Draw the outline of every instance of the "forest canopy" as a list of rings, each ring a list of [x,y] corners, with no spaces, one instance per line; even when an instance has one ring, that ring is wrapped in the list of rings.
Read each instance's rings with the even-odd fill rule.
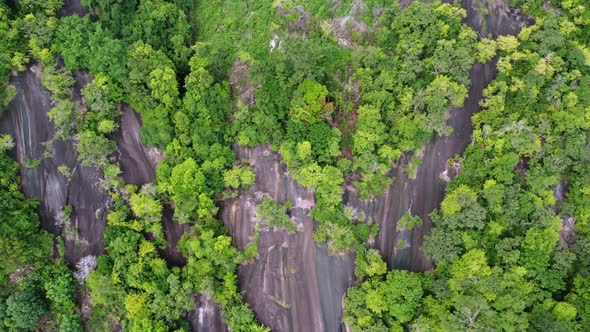
[[[13,161],[15,144],[8,134],[0,137],[0,330],[17,331],[189,331],[188,317],[202,297],[213,302],[230,331],[269,331],[245,300],[238,275],[241,267],[258,258],[258,242],[264,232],[278,232],[286,238],[313,234],[313,249],[320,248],[332,257],[355,257],[354,270],[343,305],[342,322],[353,331],[526,331],[590,331],[590,141],[590,9],[584,0],[506,0],[527,23],[516,36],[493,36],[466,24],[467,12],[457,1],[389,2],[378,0],[353,1],[161,0],[81,0],[82,11],[66,16],[63,1],[1,1],[0,8],[0,106],[4,109],[19,91],[11,79],[24,71],[34,71],[52,100],[47,116],[54,130],[42,158],[50,160],[53,143],[72,142],[76,168],[55,165],[68,184],[78,167],[97,170],[108,204],[100,254],[86,262],[91,268],[82,277],[66,258],[64,242],[76,235],[70,204],[57,214],[60,223],[52,233],[40,226],[38,203],[21,193],[21,184],[43,161],[36,159]],[[380,223],[350,206],[351,194],[370,205],[399,178],[415,181],[429,140],[444,140],[454,132],[447,118],[474,95],[481,109],[470,119],[473,131],[464,153],[448,161],[458,172],[445,183],[441,206],[423,216],[400,210],[395,231],[411,236],[433,225],[420,249],[432,263],[432,271],[407,271],[382,259],[390,254],[376,249]],[[153,182],[141,185],[124,183],[120,158],[121,109],[129,107],[141,116],[140,145],[158,161]],[[252,191],[250,242],[237,247],[232,227],[221,220],[220,206]],[[280,193],[257,192],[261,171],[291,178],[314,197],[311,202],[284,201]],[[284,170],[263,170],[250,158],[237,158],[239,147],[263,146],[284,165]],[[485,88],[472,86],[470,71],[476,64],[495,77]],[[307,228],[297,222],[294,209],[302,209],[315,223]],[[169,243],[169,226],[183,231],[177,245]],[[476,11],[484,23],[491,6],[484,0]],[[180,263],[169,260],[168,250],[177,250]],[[284,310],[290,304],[271,297]],[[392,251],[411,245],[403,240]]]

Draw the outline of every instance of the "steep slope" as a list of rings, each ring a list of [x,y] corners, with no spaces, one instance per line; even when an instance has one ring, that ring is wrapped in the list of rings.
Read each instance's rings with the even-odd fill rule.
[[[101,175],[98,169],[81,166],[76,159],[75,147],[72,140],[63,141],[57,140],[46,150],[51,154],[50,158],[44,158],[45,147],[43,143],[53,139],[54,128],[46,113],[51,109],[51,99],[48,91],[43,88],[37,75],[39,68],[35,64],[14,79],[13,83],[17,89],[17,94],[4,112],[0,116],[0,126],[2,132],[12,134],[16,144],[15,157],[21,163],[22,189],[27,196],[40,201],[39,212],[43,227],[57,235],[63,230],[64,217],[62,212],[66,206],[72,206],[72,211],[70,215],[72,236],[66,236],[66,260],[74,265],[80,258],[89,255],[96,255],[103,252],[102,237],[108,211],[109,197],[100,184]],[[58,171],[58,166],[66,165],[72,174],[69,180]],[[82,83],[83,75],[77,75],[77,79]]]
[[[352,284],[354,255],[330,256],[325,246],[317,244],[312,237],[315,222],[307,215],[314,202],[313,192],[301,186],[289,176],[286,165],[282,163],[278,154],[273,152],[267,146],[260,146],[253,149],[240,147],[236,150],[238,159],[247,159],[256,173],[257,181],[248,191],[241,192],[237,198],[225,202],[220,213],[237,246],[242,249],[250,242],[255,231],[256,217],[256,205],[260,203],[265,194],[280,203],[292,201],[291,220],[301,226],[303,230],[292,235],[283,230],[261,230],[258,252],[258,258],[251,263],[243,265],[239,271],[240,286],[248,302],[257,314],[258,320],[275,331],[334,331],[340,329],[341,305],[345,291]]]
[[[335,331],[344,329],[340,323],[343,297],[346,289],[353,282],[353,255],[335,256],[328,255],[325,246],[316,244],[312,238],[313,222],[307,215],[308,210],[313,204],[313,195],[290,178],[285,166],[278,155],[263,147],[249,149],[241,147],[237,150],[238,160],[247,159],[257,174],[256,184],[247,191],[240,193],[238,197],[223,204],[221,215],[238,247],[243,248],[252,238],[256,221],[256,204],[260,203],[263,195],[267,195],[281,203],[289,200],[293,202],[292,219],[303,226],[303,232],[291,235],[284,231],[261,231],[258,256],[254,262],[242,266],[239,272],[241,289],[261,322],[277,331],[298,331],[302,330]],[[427,215],[441,203],[446,183],[443,173],[451,178],[457,170],[447,170],[448,159],[463,152],[471,139],[471,115],[478,111],[483,89],[495,77],[495,60],[487,64],[474,64],[470,74],[471,84],[468,98],[462,108],[449,110],[448,124],[454,128],[453,134],[446,137],[434,137],[424,148],[422,165],[418,168],[415,179],[410,179],[402,173],[382,196],[366,201],[359,198],[355,190],[349,188],[344,198],[348,206],[379,223],[380,232],[374,243],[369,244],[380,250],[391,267],[423,271],[432,268],[432,263],[422,255],[421,247],[424,235],[431,229],[431,222]],[[514,13],[503,3],[497,2],[488,5],[488,13],[483,16],[476,9],[487,1],[465,0],[463,5],[468,11],[467,23],[483,36],[494,36],[517,33],[526,23],[525,19]],[[397,232],[396,227],[397,222],[407,210],[423,218],[424,224],[411,232]],[[410,244],[405,249],[394,249],[397,242],[403,239]]]
[[[313,193],[297,184],[289,175],[279,156],[267,147],[237,148],[238,159],[248,159],[257,176],[256,184],[235,198],[223,203],[220,213],[239,248],[245,248],[255,231],[255,208],[265,194],[280,202],[293,201],[292,217],[304,230],[291,236],[285,231],[263,230],[260,235],[259,258],[239,269],[240,288],[261,322],[278,331],[334,331],[342,329],[340,321],[344,294],[353,281],[353,255],[329,256],[325,247],[314,242],[312,236],[314,221],[307,215],[314,202]],[[74,143],[70,141],[56,141],[51,149],[52,158],[43,158],[44,142],[53,137],[53,127],[47,116],[51,103],[49,93],[41,86],[34,66],[12,80],[19,92],[6,111],[0,115],[0,131],[12,134],[17,144],[15,156],[23,166],[31,159],[41,160],[38,167],[22,167],[22,185],[26,195],[40,200],[39,212],[44,227],[57,234],[62,230],[57,222],[60,213],[66,205],[72,206],[71,224],[77,229],[77,237],[66,240],[66,257],[72,265],[85,255],[96,255],[103,252],[102,238],[110,198],[100,185],[102,174],[97,169],[80,166],[76,159]],[[457,154],[461,154],[470,141],[472,131],[470,118],[478,109],[482,91],[495,75],[494,64],[475,64],[471,71],[471,87],[464,107],[450,111],[448,122],[454,129],[453,135],[445,137],[434,137],[423,151],[423,165],[418,168],[415,181],[401,174],[384,195],[365,202],[352,190],[347,193],[347,204],[380,224],[380,233],[372,245],[380,249],[390,266],[420,271],[431,268],[431,263],[422,254],[420,247],[431,226],[427,214],[440,205],[445,189],[444,171],[450,178],[455,170],[447,170],[447,160]],[[142,185],[153,181],[158,153],[145,147],[137,135],[142,121],[129,107],[121,106],[120,128],[114,135],[118,151],[114,157],[121,165],[124,179],[127,183]],[[525,21],[500,2],[490,3],[488,13],[482,18],[476,8],[487,1],[465,0],[463,4],[468,12],[467,22],[482,35],[516,34]],[[218,309],[209,298],[197,298],[198,308],[188,316],[193,330],[217,331],[226,329]],[[165,217],[164,226],[170,248],[163,254],[172,265],[183,265],[183,259],[173,247],[186,228]],[[411,232],[397,232],[396,222],[408,210],[424,219],[424,224]],[[62,164],[74,171],[69,182],[58,170]],[[400,239],[408,240],[410,246],[397,250],[393,248]],[[74,1],[62,13],[77,13]],[[84,85],[84,75],[77,74],[79,85]]]
[[[413,271],[424,271],[432,268],[432,264],[423,254],[421,248],[424,237],[431,229],[431,221],[428,214],[438,207],[443,198],[446,182],[458,171],[452,166],[449,170],[448,160],[456,155],[461,155],[471,140],[472,127],[471,116],[478,111],[483,90],[496,76],[495,59],[486,64],[476,63],[472,68],[470,74],[471,83],[468,97],[465,101],[464,107],[450,110],[447,122],[454,129],[450,136],[436,136],[423,148],[423,162],[416,172],[415,179],[409,179],[401,169],[397,169],[398,176],[385,194],[367,201],[360,199],[354,190],[349,190],[347,194],[348,205],[358,212],[379,223],[380,227],[379,234],[372,246],[379,249],[390,267],[409,269]],[[496,37],[500,35],[516,35],[527,23],[526,19],[513,12],[501,1],[493,1],[486,5],[487,1],[475,0],[463,0],[463,6],[467,11],[466,23],[484,37]],[[410,231],[397,231],[397,222],[407,211],[422,218],[423,224]],[[401,240],[405,241],[405,247],[397,249],[396,244]],[[487,7],[487,14],[482,15],[481,10]]]

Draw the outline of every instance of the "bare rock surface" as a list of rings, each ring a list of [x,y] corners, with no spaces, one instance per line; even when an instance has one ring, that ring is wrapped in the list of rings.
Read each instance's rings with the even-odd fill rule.
[[[83,16],[88,13],[88,9],[83,7],[81,3],[81,0],[64,0],[64,4],[60,12],[60,16],[67,16],[76,15]]]
[[[83,166],[77,161],[74,143],[71,139],[65,141],[57,140],[46,148],[51,156],[45,157],[46,146],[42,143],[51,140],[54,134],[54,128],[46,113],[51,109],[50,93],[41,85],[34,66],[17,75],[12,82],[18,92],[5,111],[0,114],[0,132],[11,134],[16,144],[14,156],[21,164],[21,183],[23,191],[27,196],[40,201],[38,209],[42,226],[52,233],[58,234],[64,229],[60,215],[65,206],[71,206],[70,228],[75,235],[66,237],[66,260],[74,265],[83,256],[102,254],[103,250],[102,237],[108,211],[109,197],[100,184],[102,173],[96,168]],[[58,170],[58,166],[66,165],[72,173],[71,179],[67,179]],[[86,76],[79,72],[75,77],[79,85],[83,85]],[[40,161],[38,167],[26,167],[32,160]],[[73,96],[77,95],[75,86]]]
[[[354,255],[330,256],[325,246],[316,244],[312,237],[315,222],[308,215],[314,200],[313,192],[301,186],[288,175],[287,168],[277,153],[271,151],[267,145],[254,148],[236,147],[238,160],[249,160],[257,176],[256,183],[237,197],[223,203],[220,214],[224,222],[229,229],[235,244],[240,248],[244,248],[250,241],[255,231],[256,217],[256,206],[266,194],[281,204],[290,201],[294,204],[290,212],[292,220],[301,225],[303,230],[292,235],[283,230],[261,230],[257,257],[253,262],[241,266],[239,270],[239,286],[247,301],[255,312],[258,320],[275,331],[336,331],[341,329],[341,309],[345,291],[353,282]]]
[[[169,205],[164,206],[162,223],[164,235],[167,242],[166,249],[160,252],[161,256],[167,261],[169,265],[181,267],[185,266],[187,262],[186,258],[179,251],[177,246],[180,239],[185,233],[189,232],[191,226],[188,224],[181,224],[173,220],[173,210]]]
[[[399,174],[385,194],[367,201],[360,198],[355,190],[348,190],[345,199],[347,205],[358,211],[363,211],[365,216],[380,224],[380,230],[375,242],[370,244],[380,250],[389,267],[421,271],[432,269],[432,262],[423,255],[422,248],[424,237],[431,230],[432,222],[428,215],[439,207],[445,193],[446,183],[458,172],[449,170],[448,160],[456,155],[462,155],[471,140],[472,131],[471,116],[480,109],[479,103],[483,90],[496,76],[496,59],[487,64],[475,63],[470,72],[471,83],[468,96],[463,107],[450,110],[447,124],[453,128],[453,133],[448,136],[434,136],[425,147],[423,153],[423,162],[417,170],[415,179],[410,179],[399,169],[395,172]],[[514,12],[500,0],[491,1],[481,0],[463,0],[463,6],[467,12],[466,23],[482,36],[493,37],[501,35],[516,34],[528,23],[527,19]],[[410,231],[397,231],[397,222],[407,211],[422,218],[423,224]]]
[[[223,317],[217,304],[215,304],[208,296],[196,296],[197,308],[188,314],[189,328],[194,332],[224,332],[228,330]]]
[[[141,127],[141,116],[124,103],[117,106],[120,110],[119,123],[119,128],[115,133],[113,138],[116,142],[117,148],[117,158],[120,164],[123,179],[126,183],[140,186],[154,181],[157,163],[163,158],[161,151],[156,148],[150,148],[144,145],[139,136],[139,131]]]

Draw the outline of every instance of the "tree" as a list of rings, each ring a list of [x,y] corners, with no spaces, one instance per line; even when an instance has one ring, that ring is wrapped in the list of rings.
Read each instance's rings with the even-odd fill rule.
[[[411,321],[418,312],[421,305],[424,292],[423,285],[423,277],[419,274],[401,270],[393,270],[388,272],[385,280],[380,276],[386,272],[376,274],[358,287],[350,288],[345,304],[344,320],[355,331],[367,330],[372,326],[381,327],[374,329],[378,331],[386,326],[394,330],[398,330]]]
[[[75,314],[73,315],[65,315],[61,317],[59,328],[59,332],[79,332],[83,331],[83,328],[80,315]]]
[[[580,326],[582,330],[586,330],[590,328],[590,277],[585,277],[581,275],[577,275],[573,282],[573,287],[571,292],[567,296],[567,301],[575,306],[580,322]]]
[[[486,63],[492,59],[496,54],[496,41],[495,41],[491,39],[483,38],[478,42],[477,46],[478,56],[477,60],[482,63]]]
[[[152,96],[166,107],[166,108],[171,109],[175,107],[179,104],[178,94],[179,94],[175,71],[169,67],[163,69],[157,68],[150,72],[149,77],[148,85],[151,90]]]
[[[438,266],[448,265],[457,259],[463,251],[463,243],[460,232],[437,227],[436,227],[426,236],[424,246],[424,251]]]
[[[516,37],[512,36],[499,36],[496,41],[497,49],[503,51],[511,52],[517,49],[519,45],[518,39]]]
[[[293,223],[289,215],[287,210],[287,206],[279,204],[270,198],[264,197],[261,203],[257,206],[256,211],[256,217],[261,221],[267,224],[268,227],[283,228],[291,234],[295,234],[297,230],[297,226]]]
[[[31,290],[23,290],[15,293],[8,297],[6,301],[6,315],[8,319],[4,321],[8,327],[14,329],[31,330],[35,329],[41,317],[48,312],[46,307],[42,300]]]
[[[10,135],[1,135],[0,138],[0,154],[3,154],[14,147],[14,143]]]
[[[355,263],[355,275],[360,279],[367,277],[371,277],[380,276],[387,272],[387,267],[385,263],[382,259],[379,251],[375,249],[369,249],[361,248],[356,252]]]
[[[393,270],[388,273],[384,290],[384,295],[387,300],[387,304],[386,308],[392,317],[401,323],[408,323],[413,319],[417,312],[421,302],[423,294],[422,277],[418,274],[401,270]]]
[[[150,314],[147,307],[147,300],[148,302],[147,294],[137,293],[131,293],[126,296],[124,301],[128,319],[133,320],[139,320],[149,318]]]
[[[420,216],[412,216],[410,212],[411,211],[407,211],[400,219],[397,224],[397,230],[404,230],[411,231],[415,228],[414,227],[418,226],[422,224],[422,220]]]
[[[372,152],[378,147],[382,145],[386,138],[385,125],[381,119],[381,115],[378,109],[370,106],[361,106],[358,111],[358,120],[355,134],[353,140],[353,153],[359,155]]]
[[[107,138],[91,130],[87,130],[77,135],[77,150],[79,154],[78,158],[84,166],[100,167],[105,165],[108,161],[106,157],[115,151],[115,143]]]
[[[132,212],[133,211],[134,215],[147,221],[151,223],[156,223],[160,222],[162,215],[162,206],[158,200],[154,198],[144,194],[132,194],[129,201]]]
[[[73,69],[88,68],[88,63],[91,56],[90,48],[88,44],[88,40],[95,30],[95,26],[90,22],[89,17],[82,18],[76,15],[71,15],[63,18],[59,21],[59,25],[56,34],[55,43],[61,54],[67,67]]]
[[[54,264],[49,264],[43,267],[36,277],[43,288],[45,292],[45,297],[50,301],[51,309],[54,313],[69,314],[76,309],[75,297],[76,285],[76,281],[73,276],[71,271],[63,260],[59,259]]]
[[[81,92],[84,97],[86,106],[88,107],[83,124],[84,128],[90,130],[97,130],[103,133],[110,133],[115,125],[113,120],[119,115],[119,111],[116,108],[114,103],[119,97],[116,90],[108,77],[103,74],[97,74],[92,82],[85,85]],[[103,121],[111,121],[108,124]],[[100,127],[101,123],[104,123],[101,129]]]
[[[8,157],[5,152],[0,154],[0,212],[0,259],[0,281],[5,282],[6,275],[13,272],[22,267],[35,262],[44,262],[49,256],[53,242],[51,237],[46,231],[39,229],[39,221],[36,209],[38,203],[25,197],[21,192],[17,174],[20,166]]]
[[[199,197],[200,193],[205,193],[207,188],[205,184],[206,180],[203,171],[197,165],[194,159],[190,158],[175,166],[172,170],[169,185],[165,188],[175,203],[175,216],[182,222],[188,222],[188,218],[190,218],[199,206]]]
[[[126,60],[128,49],[128,45],[125,41],[114,38],[110,30],[104,29],[100,24],[96,24],[95,28],[95,32],[90,35],[87,41],[90,53],[87,61],[89,70],[95,75],[100,73],[108,75],[113,82],[124,85],[126,83],[127,73]]]
[[[186,15],[176,4],[155,0],[147,0],[140,3],[132,22],[128,25],[123,27],[123,33],[128,36],[133,41],[142,41],[162,51],[180,68],[182,64],[186,63],[190,54],[190,49],[188,46],[190,35],[190,26],[187,21]],[[167,27],[163,29],[158,29],[153,27]]]
[[[442,217],[437,222],[442,226],[451,229],[483,229],[485,225],[486,210],[477,202],[477,194],[471,189],[465,185],[461,185],[449,193],[441,203]]]
[[[328,89],[321,84],[310,79],[305,79],[294,93],[293,98],[291,101],[291,115],[298,120],[308,124],[315,123],[321,120],[321,118],[329,115],[333,110],[333,105],[325,100],[328,95]]]
[[[133,18],[137,3],[130,2],[123,0],[81,0],[81,4],[86,7],[89,7],[95,10],[100,17],[100,21],[106,25],[115,35],[120,35],[124,27],[128,25]]]
[[[236,188],[242,187],[247,190],[249,186],[255,183],[256,178],[255,174],[250,167],[235,167],[231,169],[224,172],[224,181],[225,185],[229,187]]]
[[[176,110],[171,108],[171,104],[176,105],[178,92],[173,91],[178,83],[169,81],[175,77],[170,75],[175,67],[172,61],[161,51],[153,49],[151,45],[138,41],[131,46],[128,53],[128,84],[125,85],[126,99],[134,109],[142,114],[142,126],[140,134],[143,141],[148,145],[165,147],[172,139],[173,128],[171,124],[170,112]],[[161,103],[156,97],[163,99],[167,104]],[[156,88],[153,97],[151,88]]]
[[[54,107],[47,113],[48,118],[53,122],[55,129],[55,137],[57,138],[66,139],[70,138],[74,128],[77,122],[77,117],[75,111],[76,104],[68,99],[58,101]]]

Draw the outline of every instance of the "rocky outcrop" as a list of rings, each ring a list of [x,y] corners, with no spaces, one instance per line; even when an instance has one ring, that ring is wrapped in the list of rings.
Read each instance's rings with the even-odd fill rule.
[[[188,320],[191,331],[196,332],[224,332],[228,330],[223,317],[217,304],[215,304],[208,296],[196,296],[197,308],[188,314]]]
[[[277,331],[341,331],[342,304],[346,289],[353,283],[354,255],[329,256],[324,245],[315,244],[312,237],[315,222],[307,215],[314,202],[313,193],[297,184],[289,175],[279,156],[267,147],[236,148],[238,159],[247,159],[256,172],[257,181],[250,189],[222,203],[220,215],[229,229],[236,246],[245,248],[255,231],[255,208],[265,194],[282,203],[292,201],[291,217],[303,230],[292,235],[285,231],[262,229],[260,236],[258,257],[239,268],[239,286],[260,322]],[[57,141],[47,149],[51,156],[46,158],[43,143],[51,139],[54,133],[53,127],[47,116],[51,103],[50,94],[40,85],[34,66],[12,79],[18,93],[5,111],[0,114],[0,132],[12,134],[16,143],[14,155],[21,165],[32,164],[31,160],[41,161],[37,167],[22,167],[22,187],[27,196],[40,200],[39,211],[43,227],[56,234],[61,233],[60,213],[66,205],[72,206],[71,224],[78,234],[66,242],[66,259],[73,265],[82,257],[104,253],[102,238],[110,198],[100,185],[102,174],[98,169],[81,166],[77,161],[73,140]],[[470,73],[472,84],[464,107],[450,111],[448,123],[455,129],[450,136],[433,138],[425,147],[422,165],[417,170],[415,180],[400,173],[384,195],[367,201],[361,200],[353,189],[346,192],[345,203],[380,224],[380,233],[371,245],[379,248],[390,266],[420,271],[430,269],[432,264],[421,252],[424,235],[432,228],[428,213],[438,207],[443,197],[446,183],[458,170],[448,169],[447,160],[457,154],[462,154],[471,139],[471,115],[478,111],[483,88],[496,76],[494,62],[488,64],[475,64]],[[121,104],[120,129],[113,137],[117,143],[117,152],[113,159],[120,162],[125,182],[140,185],[153,181],[159,152],[144,146],[139,138],[140,118],[128,107]],[[463,0],[468,15],[466,22],[484,36],[488,35],[515,34],[526,21],[498,0]],[[218,307],[207,297],[197,297],[197,308],[187,316],[192,331],[227,331]],[[171,211],[165,210],[164,230],[170,246],[162,254],[171,265],[183,266],[185,261],[175,248],[177,241],[186,230],[186,226],[177,224],[170,219]],[[422,218],[424,224],[410,232],[396,230],[397,221],[407,211]],[[77,0],[67,1],[62,14],[85,13]],[[66,178],[57,170],[63,164],[73,171],[70,179]],[[75,97],[87,78],[78,72]],[[407,245],[395,247],[399,240],[404,240]]]
[[[260,234],[258,256],[253,262],[242,265],[239,270],[239,285],[245,298],[255,312],[258,320],[275,331],[335,331],[340,329],[342,301],[346,290],[353,282],[353,255],[329,256],[325,246],[315,243],[312,237],[315,222],[309,215],[309,209],[313,206],[314,200],[313,192],[301,186],[289,176],[286,165],[282,163],[278,154],[271,151],[266,145],[254,148],[240,147],[236,149],[238,160],[248,160],[257,175],[256,183],[246,191],[240,192],[238,196],[223,203],[220,214],[230,232],[237,247],[243,248],[250,242],[255,231],[256,219],[256,205],[261,202],[263,196],[268,195],[279,203],[292,202],[294,207],[289,210],[292,221],[299,225],[300,231],[292,235],[283,230],[262,229]]]
[[[132,184],[140,186],[154,181],[156,168],[157,163],[163,159],[162,151],[157,148],[150,148],[144,145],[139,136],[139,131],[141,127],[141,119],[139,114],[125,104],[121,104],[117,106],[120,111],[120,115],[118,119],[119,129],[114,133],[113,137],[117,146],[116,158],[120,164],[123,180],[128,184]]]
[[[69,229],[65,244],[65,259],[74,265],[81,257],[103,253],[102,234],[106,223],[109,201],[109,196],[100,184],[102,175],[99,169],[81,166],[76,157],[76,150],[72,140],[56,140],[46,147],[44,143],[53,139],[54,127],[47,115],[52,103],[49,92],[42,86],[37,75],[39,68],[34,65],[14,78],[12,82],[18,92],[5,111],[0,114],[0,132],[11,134],[16,144],[14,156],[21,164],[21,178],[22,190],[27,196],[40,201],[38,209],[43,227],[53,233],[58,234],[65,228]],[[59,166],[65,166],[71,171],[71,177],[67,178],[58,171]],[[70,218],[65,217],[62,212],[66,206],[72,206],[72,212]],[[81,85],[85,77],[80,73],[76,78]],[[70,226],[67,228],[68,218]]]
[[[96,168],[82,166],[77,160],[74,138],[66,140],[56,140],[46,148],[43,143],[52,139],[54,135],[54,127],[47,115],[52,106],[50,93],[41,85],[38,75],[40,69],[34,65],[19,74],[10,82],[17,88],[17,93],[6,109],[0,113],[0,133],[11,134],[16,144],[12,154],[21,165],[21,184],[23,192],[29,197],[39,201],[38,209],[42,227],[55,234],[60,234],[66,230],[65,258],[73,267],[84,257],[104,254],[103,235],[111,198],[101,185],[102,172]],[[119,129],[113,136],[117,146],[117,150],[112,159],[120,163],[122,171],[121,175],[125,182],[140,186],[154,181],[156,164],[162,158],[159,150],[146,147],[139,138],[141,123],[139,116],[129,106],[120,105]],[[198,298],[197,308],[188,315],[188,319],[194,331],[221,331],[225,330],[220,310],[211,300]],[[164,212],[163,226],[168,245],[161,253],[170,265],[183,266],[186,262],[176,248],[179,238],[187,231],[189,226],[176,223],[171,219],[172,211],[167,206]],[[74,72],[76,82],[72,92],[73,99],[80,100],[80,89],[91,79],[85,72]],[[71,206],[70,227],[65,228],[62,210],[67,206]],[[68,179],[58,171],[58,167],[64,165],[73,173]],[[39,165],[34,167],[25,166],[34,164],[33,160],[39,161]]]
[[[371,245],[379,249],[390,268],[408,269],[414,271],[424,271],[432,268],[432,262],[423,255],[422,248],[424,237],[430,231],[432,224],[428,214],[439,207],[444,195],[446,184],[458,170],[453,168],[449,169],[448,160],[456,155],[462,155],[471,140],[472,129],[471,116],[478,111],[483,89],[495,78],[496,72],[495,67],[496,59],[487,64],[475,63],[470,72],[471,83],[468,96],[463,107],[450,110],[447,124],[453,128],[453,133],[448,136],[434,136],[423,150],[422,164],[417,170],[414,180],[409,178],[400,169],[395,170],[398,176],[384,195],[366,201],[361,199],[354,190],[349,190],[345,198],[347,205],[362,213],[380,225],[379,235]],[[510,34],[515,35],[528,23],[527,19],[512,10],[500,0],[489,1],[485,0],[463,0],[463,6],[467,12],[465,23],[478,32],[480,36],[493,37]],[[397,222],[407,211],[422,218],[423,223],[411,231],[397,230]]]
[[[76,15],[83,16],[88,13],[88,9],[82,6],[81,1],[82,0],[64,0],[64,4],[60,12],[60,16],[65,16]]]

